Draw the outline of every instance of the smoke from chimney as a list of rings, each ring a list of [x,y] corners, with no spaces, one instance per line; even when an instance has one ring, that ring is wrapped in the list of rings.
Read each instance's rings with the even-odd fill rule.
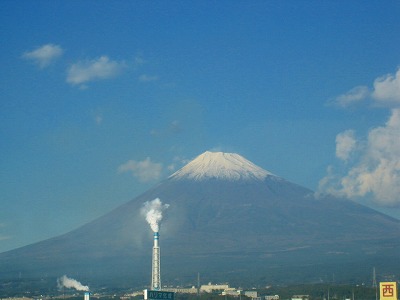
[[[159,198],[154,199],[154,200],[145,202],[144,205],[141,210],[141,214],[146,218],[146,220],[149,224],[153,232],[159,232],[159,224],[163,217],[162,212],[169,207],[169,204],[162,204],[161,200]]]
[[[81,283],[74,279],[70,278],[69,278],[65,275],[57,279],[57,284],[60,289],[64,287],[67,288],[73,288],[79,291],[89,291],[89,287],[87,286],[82,285]]]

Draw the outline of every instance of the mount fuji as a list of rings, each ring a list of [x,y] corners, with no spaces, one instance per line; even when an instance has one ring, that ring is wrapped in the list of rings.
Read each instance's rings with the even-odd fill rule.
[[[259,167],[237,154],[231,153],[226,153],[218,152],[214,153],[207,151],[170,176],[170,178],[175,180],[190,179],[199,181],[213,178],[216,179],[231,181],[238,180],[263,180],[268,176],[273,174]]]
[[[204,281],[228,281],[232,284],[257,284],[264,285],[272,283],[331,281],[333,273],[337,281],[370,282],[373,266],[380,274],[400,277],[400,221],[349,200],[330,197],[315,197],[313,191],[288,181],[265,170],[237,154],[217,152],[205,152],[153,188],[105,215],[69,233],[0,254],[0,280],[10,280],[14,278],[38,278],[50,281],[65,274],[78,277],[92,286],[136,287],[149,284],[151,271],[152,232],[140,212],[145,202],[158,198],[169,206],[160,225],[161,273],[162,285],[177,285],[194,284],[198,271]]]

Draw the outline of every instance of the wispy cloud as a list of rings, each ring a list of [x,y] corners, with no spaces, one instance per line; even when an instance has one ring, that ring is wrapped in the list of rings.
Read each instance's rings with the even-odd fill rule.
[[[95,121],[97,125],[100,125],[103,121],[103,115],[99,113],[95,115]]]
[[[169,132],[176,133],[178,133],[182,131],[183,130],[181,122],[179,120],[175,120],[171,122],[169,126]]]
[[[150,135],[154,136],[155,137],[164,137],[169,136],[172,134],[177,134],[181,133],[184,129],[182,123],[178,120],[173,120],[173,121],[169,123],[167,127],[160,130],[154,129],[154,128],[150,131]]]
[[[134,64],[135,66],[139,66],[145,64],[146,62],[146,61],[143,57],[142,55],[137,55],[134,60]]]
[[[46,44],[32,51],[25,52],[22,56],[23,58],[31,61],[38,65],[40,68],[44,68],[48,66],[52,63],[58,58],[61,57],[64,51],[63,50],[59,45],[50,44]]]
[[[120,74],[125,67],[126,67],[126,63],[123,61],[119,61],[121,62],[111,60],[106,56],[102,56],[92,60],[81,61],[71,65],[67,71],[67,82],[73,85],[81,85],[90,81],[98,80],[102,80],[112,78]]]
[[[190,162],[190,159],[184,158],[179,156],[175,156],[173,159],[173,162],[167,166],[167,170],[171,172],[176,170],[176,169],[180,168],[189,162]]]
[[[92,117],[94,121],[96,124],[97,125],[101,125],[103,122],[103,113],[98,109],[93,111],[92,112]]]
[[[384,205],[400,206],[400,109],[393,109],[390,117],[384,126],[377,127],[372,129],[365,140],[356,140],[350,131],[339,134],[337,140],[337,157],[346,161],[351,150],[357,159],[346,169],[344,174],[337,174],[331,165],[328,169],[328,174],[320,182],[319,191],[352,198],[371,196],[376,203]],[[356,144],[364,146],[355,148]]]
[[[366,98],[370,95],[370,91],[368,87],[366,86],[358,86],[343,94],[337,97],[333,100],[333,104],[337,105],[344,108],[355,104],[356,103],[360,102]]]
[[[139,79],[140,82],[149,82],[156,81],[158,80],[158,76],[154,75],[151,75],[143,74],[141,75],[140,75],[138,79]]]
[[[147,182],[159,179],[161,175],[162,169],[162,164],[153,162],[151,160],[148,156],[145,160],[141,161],[130,160],[123,164],[118,167],[118,172],[121,173],[130,172],[133,176],[137,178],[142,182]]]
[[[386,106],[391,107],[400,105],[400,67],[395,74],[389,74],[379,77],[375,80],[371,89],[366,86],[358,86],[353,88],[347,92],[335,98],[331,103],[341,107],[346,108],[362,101],[368,98],[370,98],[378,104],[382,106]]]
[[[7,240],[11,238],[10,236],[1,235],[0,233],[0,241]]]

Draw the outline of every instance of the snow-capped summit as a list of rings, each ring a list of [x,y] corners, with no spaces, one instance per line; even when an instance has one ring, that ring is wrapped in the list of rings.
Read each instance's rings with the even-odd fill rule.
[[[207,151],[197,157],[182,168],[170,176],[171,179],[184,179],[201,180],[214,178],[217,179],[231,180],[248,179],[264,180],[268,176],[274,176],[273,174],[254,164],[238,154],[233,153],[213,152]]]

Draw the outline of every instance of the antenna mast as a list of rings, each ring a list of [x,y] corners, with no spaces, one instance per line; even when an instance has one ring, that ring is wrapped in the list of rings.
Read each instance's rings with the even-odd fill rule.
[[[376,288],[377,287],[376,276],[376,271],[374,266],[373,268],[373,278],[372,287]]]

